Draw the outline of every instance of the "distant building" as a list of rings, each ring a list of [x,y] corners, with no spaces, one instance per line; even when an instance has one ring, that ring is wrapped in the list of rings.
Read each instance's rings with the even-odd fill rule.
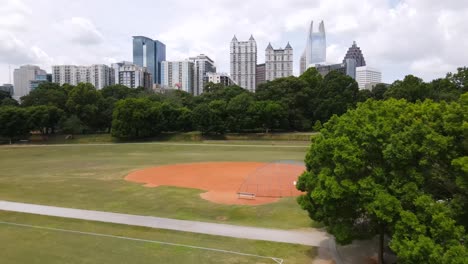
[[[356,62],[356,67],[359,67],[366,66],[366,63],[363,55],[362,52],[358,46],[357,46],[355,41],[353,41],[353,45],[349,48],[346,54],[344,60],[343,58],[343,63],[345,63],[347,59],[354,59]]]
[[[56,65],[52,66],[52,81],[61,85],[65,84],[76,85],[80,83],[88,83],[92,84],[95,88],[99,90],[114,83],[112,80],[113,72],[109,66],[101,64],[97,64],[95,65],[87,66],[65,65]]]
[[[266,64],[264,63],[262,64],[257,64],[256,67],[256,87],[257,89],[259,85],[266,82]]]
[[[359,89],[367,89],[372,88],[373,85],[377,84],[382,82],[382,74],[378,69],[372,68],[365,66],[361,67],[357,67],[356,70],[356,81],[357,81],[359,85]]]
[[[46,71],[42,70],[38,66],[30,65],[24,65],[19,68],[14,70],[14,90],[13,99],[19,100],[23,96],[28,95],[29,93],[35,85],[34,82],[43,78],[39,76],[45,76],[47,75]]]
[[[163,61],[161,65],[162,74],[161,75],[162,87],[166,89],[176,89],[184,91],[188,93],[193,94],[194,80],[194,63],[190,61]]]
[[[208,83],[211,82],[217,84],[224,84],[222,85],[227,86],[234,85],[235,84],[228,74],[224,73],[213,73],[209,72],[205,75],[204,79],[204,83]]]
[[[230,68],[231,76],[236,83],[242,88],[250,90],[251,92],[255,92],[256,86],[256,77],[257,55],[257,45],[255,40],[252,35],[248,41],[238,41],[235,35],[231,41],[230,48]]]
[[[51,82],[48,79],[48,74],[44,74],[46,75],[37,75],[35,80],[30,81],[30,91],[32,91],[38,88],[41,83],[46,83]]]
[[[319,32],[313,32],[313,21],[312,21],[308,32],[305,51],[304,53],[305,57],[305,66],[304,72],[307,68],[312,67],[317,64],[324,63],[326,62],[326,36],[324,23],[322,20],[319,26]]]
[[[11,84],[4,84],[0,86],[0,91],[3,91],[9,93],[10,96],[13,96],[14,92],[14,86]]]
[[[318,72],[324,77],[325,76],[330,72],[333,71],[337,71],[349,76],[353,78],[354,80],[356,77],[356,64],[355,60],[351,59],[347,59],[345,63],[336,64],[324,65],[317,64],[315,67]]]
[[[199,95],[203,93],[204,86],[205,82],[204,82],[206,74],[209,73],[215,73],[216,71],[216,66],[214,65],[214,61],[207,56],[203,54],[198,55],[200,56],[188,58],[188,59],[194,63],[194,81],[193,90],[194,95]]]
[[[161,66],[162,62],[166,60],[166,48],[165,44],[157,40],[153,40],[149,38],[142,36],[133,36],[133,63],[141,67],[145,67],[152,74],[154,84],[162,84],[161,71]]]
[[[299,69],[300,67],[300,72],[299,72],[301,76],[307,69],[306,58],[305,49],[304,51],[300,58],[300,62]]]
[[[293,75],[293,50],[288,41],[288,43],[284,49],[274,49],[270,42],[265,51],[265,63],[266,67],[265,69],[266,77],[266,81],[271,81],[279,78],[291,76]]]
[[[151,74],[147,70],[146,68],[136,65],[130,62],[125,62],[116,63],[112,64],[113,73],[112,78],[113,79],[112,84],[118,84],[126,86],[130,88],[134,88],[143,87],[149,90],[153,88],[153,82]]]

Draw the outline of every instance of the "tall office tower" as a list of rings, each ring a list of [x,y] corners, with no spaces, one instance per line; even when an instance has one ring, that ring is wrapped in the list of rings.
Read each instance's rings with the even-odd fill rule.
[[[112,64],[113,73],[112,76],[112,83],[126,86],[130,88],[134,88],[143,87],[149,90],[152,89],[153,84],[152,75],[148,72],[146,68],[136,65],[130,62],[123,61],[123,62],[116,63]]]
[[[347,62],[346,61],[346,59],[352,59],[356,60],[356,67],[359,67],[366,66],[366,63],[363,55],[361,49],[357,46],[355,41],[353,41],[353,45],[349,48],[346,54],[344,60],[343,58],[343,63]]]
[[[312,67],[316,64],[318,64],[326,62],[326,36],[324,23],[322,20],[319,26],[319,32],[313,32],[313,21],[312,21],[309,29],[307,39],[305,52],[305,59],[306,69]]]
[[[238,41],[235,35],[231,41],[230,48],[230,68],[231,76],[236,83],[241,87],[250,90],[251,92],[255,92],[256,86],[256,77],[257,55],[257,45],[255,40],[252,35],[248,41]]]
[[[307,68],[306,61],[306,56],[305,49],[304,51],[300,58],[300,66],[299,64],[300,71],[300,75],[301,75],[305,72]]]
[[[31,65],[24,65],[19,68],[14,70],[14,91],[13,98],[19,100],[23,96],[28,95],[29,93],[35,86],[31,87],[32,82],[41,79],[46,79],[47,73],[41,69],[37,66]]]
[[[152,74],[154,84],[161,84],[161,63],[166,60],[166,46],[161,42],[157,40],[153,40],[149,38],[142,36],[133,36],[133,63],[139,66],[144,67]]]
[[[163,61],[161,65],[162,74],[161,75],[161,85],[165,88],[182,90],[188,93],[193,94],[194,80],[194,63],[190,61]]]
[[[217,84],[223,84],[224,86],[228,86],[236,84],[232,81],[232,80],[228,74],[224,73],[215,73],[207,72],[204,78],[205,79],[205,83],[209,83],[209,82]]]
[[[88,83],[92,84],[95,88],[99,90],[109,85],[113,84],[112,79],[113,74],[112,70],[109,66],[100,64],[88,66],[62,65],[56,65],[52,66],[52,82],[57,83],[61,85],[65,84],[76,85],[80,83]]]
[[[288,41],[288,43],[284,49],[274,49],[270,43],[267,47],[265,51],[266,81],[271,81],[275,79],[280,78],[287,77],[293,75],[293,50]]]
[[[356,68],[356,81],[357,81],[359,85],[359,89],[370,89],[369,85],[370,86],[377,84],[382,82],[382,74],[378,69],[372,68],[365,66],[360,67]]]
[[[193,91],[194,95],[199,95],[203,93],[204,86],[205,82],[204,82],[206,74],[209,73],[216,73],[216,66],[214,65],[214,61],[207,56],[203,54],[198,55],[200,56],[188,58],[188,59],[194,63],[194,84],[193,88],[194,92]]]
[[[256,87],[257,89],[259,85],[263,83],[266,83],[266,64],[264,63],[262,64],[257,64],[256,69]]]

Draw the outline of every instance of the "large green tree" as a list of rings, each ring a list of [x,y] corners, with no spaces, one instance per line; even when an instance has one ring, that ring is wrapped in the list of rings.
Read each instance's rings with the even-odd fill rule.
[[[31,106],[49,105],[54,106],[65,111],[66,107],[67,97],[67,93],[65,89],[58,84],[45,82],[40,84],[38,88],[32,91],[28,95],[21,97],[21,104],[26,107]]]
[[[30,130],[27,116],[27,112],[25,109],[18,107],[7,106],[3,107],[0,107],[0,136],[4,137],[9,139],[10,145],[13,140],[29,134]]]
[[[260,128],[264,130],[265,133],[269,133],[271,130],[285,127],[287,122],[287,113],[284,108],[280,103],[272,101],[256,101],[249,107],[248,115],[252,118],[256,128]]]
[[[84,124],[90,128],[95,129],[102,127],[101,119],[99,119],[99,116],[102,112],[104,106],[105,106],[103,98],[100,92],[98,92],[92,84],[86,83],[80,83],[69,92],[68,99],[66,105],[68,112],[72,115],[76,115]]]
[[[51,105],[46,106],[42,105],[40,106],[35,106],[27,108],[27,112],[28,118],[29,128],[33,130],[37,130],[44,134],[54,133],[57,126],[59,122],[62,118],[64,113],[63,110]]]
[[[411,102],[415,102],[418,100],[423,100],[429,97],[430,89],[427,83],[426,83],[420,78],[413,75],[408,75],[402,80],[398,80],[393,83],[384,94],[384,98],[389,99],[387,98],[405,99]]]
[[[298,180],[298,189],[307,193],[297,200],[313,219],[323,223],[339,243],[345,244],[357,239],[379,235],[381,240],[379,258],[382,262],[383,237],[387,234],[392,240],[390,246],[398,254],[400,263],[445,263],[439,261],[454,253],[466,255],[466,247],[462,244],[464,232],[458,215],[463,214],[454,208],[466,208],[466,204],[455,201],[458,196],[466,197],[466,193],[456,183],[460,173],[460,167],[455,163],[467,154],[464,138],[467,128],[466,112],[461,103],[435,103],[431,101],[419,102],[414,104],[401,100],[390,99],[386,101],[369,100],[341,116],[333,116],[318,136],[314,139],[306,158],[307,171]],[[439,202],[449,211],[438,214],[436,209],[428,211],[420,211]],[[427,254],[433,248],[437,248],[437,256],[433,257]],[[437,229],[446,233],[442,234],[437,233]]]

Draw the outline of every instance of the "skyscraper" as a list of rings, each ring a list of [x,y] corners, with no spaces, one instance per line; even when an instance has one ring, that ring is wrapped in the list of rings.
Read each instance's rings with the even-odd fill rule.
[[[52,82],[57,83],[61,85],[65,84],[76,85],[79,83],[91,83],[95,88],[99,90],[114,83],[112,81],[113,74],[112,70],[109,66],[101,64],[97,64],[95,65],[87,66],[65,65],[56,65],[52,66]]]
[[[130,88],[134,88],[143,87],[147,89],[152,89],[153,83],[152,77],[150,73],[143,67],[133,64],[134,63],[123,61],[125,62],[116,63],[112,64],[113,74],[113,83],[118,84],[124,85]]]
[[[188,61],[163,61],[161,67],[162,72],[161,77],[161,85],[165,88],[176,89],[184,91],[188,93],[193,94],[194,80],[194,62],[186,60]]]
[[[353,45],[349,48],[346,54],[344,60],[343,58],[343,63],[345,63],[347,59],[354,59],[356,62],[356,67],[359,67],[366,66],[366,63],[363,55],[361,49],[357,46],[355,41],[353,41]]]
[[[287,77],[293,75],[293,50],[288,41],[288,43],[284,49],[274,49],[270,42],[265,51],[265,59],[266,71],[265,69],[266,77],[266,81],[271,81],[278,78]]]
[[[305,53],[304,51],[305,57],[305,62],[306,68],[304,71],[309,67],[313,66],[317,64],[326,62],[326,36],[324,23],[322,20],[319,26],[319,32],[313,32],[313,21],[312,21],[309,29],[307,39]]]
[[[238,41],[235,35],[231,41],[230,50],[230,66],[231,76],[234,82],[241,87],[250,90],[251,92],[255,92],[256,86],[256,78],[257,56],[257,45],[255,40],[252,35],[248,41]]]
[[[382,74],[378,69],[372,68],[365,66],[360,67],[356,68],[356,81],[358,82],[359,88],[360,89],[367,89],[367,87],[377,84],[382,82]]]
[[[257,64],[256,69],[256,87],[257,89],[259,85],[266,82],[266,64],[264,63],[260,64]]]
[[[161,42],[157,40],[153,40],[149,38],[142,36],[133,36],[133,63],[139,66],[147,68],[152,75],[154,84],[161,84],[161,63],[166,60],[166,46]]]
[[[199,95],[203,93],[204,86],[205,82],[205,77],[207,73],[216,73],[216,68],[214,64],[214,61],[207,56],[203,54],[198,55],[200,56],[190,58],[188,59],[194,63],[194,76],[193,91],[194,95]]]
[[[300,66],[299,64],[300,71],[300,75],[301,75],[305,72],[307,68],[306,61],[306,56],[305,49],[304,51],[300,58]]]
[[[46,79],[47,73],[41,69],[37,66],[31,65],[24,65],[19,68],[14,70],[14,93],[13,97],[18,100],[23,96],[28,95],[30,91],[34,88],[35,81],[38,80]]]

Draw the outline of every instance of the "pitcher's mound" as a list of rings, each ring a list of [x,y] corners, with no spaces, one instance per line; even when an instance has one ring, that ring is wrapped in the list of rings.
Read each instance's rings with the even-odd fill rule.
[[[276,202],[281,197],[294,196],[298,196],[302,193],[295,189],[294,184],[300,175],[305,169],[304,165],[280,163],[270,167],[270,163],[250,162],[207,162],[205,163],[179,164],[154,167],[130,173],[125,179],[132,182],[145,183],[147,187],[167,186],[171,186],[200,189],[208,192],[200,194],[202,198],[216,203],[229,204],[256,205]],[[254,199],[239,199],[237,193],[242,190],[247,190],[251,193],[259,193]]]

